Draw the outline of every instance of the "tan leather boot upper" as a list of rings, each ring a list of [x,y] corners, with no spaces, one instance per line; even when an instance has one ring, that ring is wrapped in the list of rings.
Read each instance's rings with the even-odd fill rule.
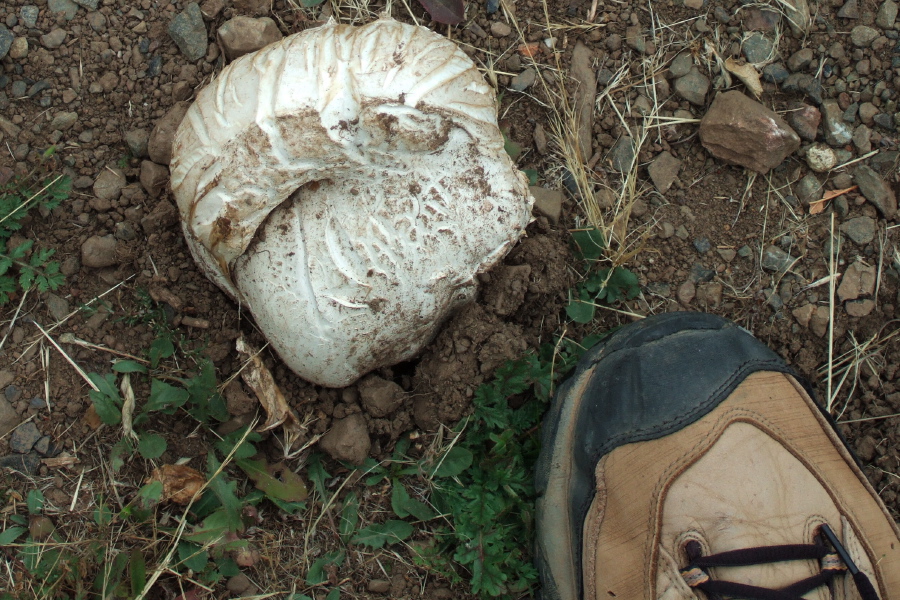
[[[679,570],[688,563],[683,547],[688,540],[698,540],[705,555],[738,549],[772,545],[813,543],[818,527],[825,522],[835,531],[859,568],[867,574],[882,600],[900,600],[900,532],[838,437],[803,389],[790,377],[780,373],[763,372],[751,375],[712,412],[676,433],[658,439],[620,446],[601,459],[596,468],[596,493],[583,526],[584,599],[589,600],[691,599],[704,596],[687,585]],[[712,578],[777,589],[820,572],[819,561],[808,560],[709,570]],[[859,598],[856,586],[847,574],[835,578],[835,599]],[[827,586],[804,596],[821,600],[832,598]]]

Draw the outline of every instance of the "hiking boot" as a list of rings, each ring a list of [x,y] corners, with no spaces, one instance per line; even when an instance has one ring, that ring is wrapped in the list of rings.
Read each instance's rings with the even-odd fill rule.
[[[900,532],[825,412],[813,401],[811,391],[800,384],[782,359],[737,325],[715,316],[699,313],[673,313],[651,317],[621,328],[584,356],[572,377],[559,389],[544,423],[543,448],[537,467],[537,563],[541,574],[543,600],[667,600],[704,598],[829,599],[900,600]]]

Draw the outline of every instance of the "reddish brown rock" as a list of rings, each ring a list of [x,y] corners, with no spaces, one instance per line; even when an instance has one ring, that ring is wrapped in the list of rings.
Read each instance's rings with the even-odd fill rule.
[[[169,172],[167,167],[155,163],[151,161],[146,160],[141,162],[140,180],[141,184],[151,198],[157,198],[163,190],[169,178]]]
[[[172,157],[172,145],[176,131],[190,106],[190,102],[178,102],[156,123],[148,141],[148,153],[151,160],[158,164],[168,165]]]
[[[791,126],[803,140],[812,141],[816,140],[817,131],[821,121],[821,114],[819,110],[813,106],[803,104],[796,107],[788,113],[788,121]]]
[[[738,91],[730,91],[718,95],[701,122],[699,132],[702,144],[716,158],[765,174],[800,147],[800,139],[796,132],[776,113]]]
[[[283,37],[276,24],[272,19],[267,17],[257,18],[242,16],[236,16],[219,27],[217,35],[228,59],[232,60],[249,53],[254,52],[272,43],[279,41]]]

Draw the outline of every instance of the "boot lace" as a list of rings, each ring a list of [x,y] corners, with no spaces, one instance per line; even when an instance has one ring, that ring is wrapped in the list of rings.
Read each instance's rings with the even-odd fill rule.
[[[822,524],[816,544],[777,545],[741,549],[703,556],[700,544],[690,540],[685,546],[690,564],[680,572],[688,586],[701,590],[711,599],[724,597],[765,600],[803,600],[803,595],[822,585],[827,585],[838,575],[849,571],[863,600],[879,600],[876,590],[865,574],[858,569],[841,543],[827,524]],[[729,581],[715,580],[708,574],[708,568],[750,566],[777,562],[814,559],[819,561],[820,567],[819,573],[780,589],[771,589]]]

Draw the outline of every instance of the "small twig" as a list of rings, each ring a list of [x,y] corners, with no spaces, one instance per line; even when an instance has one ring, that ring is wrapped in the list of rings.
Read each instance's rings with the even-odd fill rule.
[[[829,325],[828,332],[829,336],[828,355],[827,396],[827,410],[830,415],[834,399],[832,396],[833,383],[832,379],[833,375],[834,324],[835,286],[836,276],[835,264],[836,244],[834,234],[834,213],[832,210],[830,218],[830,235],[831,237],[829,245]]]
[[[93,383],[84,371],[57,343],[36,321],[32,320],[32,322],[51,343],[65,359],[88,384],[93,390],[99,392],[99,388]]]

